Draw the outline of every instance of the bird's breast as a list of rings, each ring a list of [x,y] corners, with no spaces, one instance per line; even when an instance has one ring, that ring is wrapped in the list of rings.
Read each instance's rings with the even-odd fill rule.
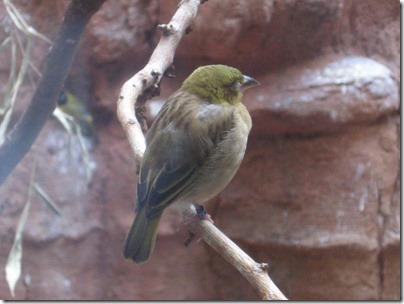
[[[193,190],[186,200],[192,202],[204,202],[222,191],[228,184],[234,176],[238,169],[244,156],[246,148],[248,135],[251,128],[251,119],[246,109],[243,111],[239,111],[236,107],[234,114],[234,127],[227,131],[225,133],[223,137],[206,160],[200,170],[200,175],[193,187]]]

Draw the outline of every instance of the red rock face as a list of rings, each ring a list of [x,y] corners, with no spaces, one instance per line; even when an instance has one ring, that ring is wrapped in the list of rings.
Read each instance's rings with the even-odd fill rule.
[[[245,158],[237,175],[225,190],[206,205],[216,225],[257,261],[269,263],[269,275],[287,297],[294,300],[396,300],[400,298],[400,271],[399,54],[399,1],[332,0],[212,1],[203,4],[190,33],[182,40],[175,58],[176,79],[163,79],[161,96],[149,103],[149,118],[151,122],[161,104],[197,65],[220,63],[232,65],[260,81],[262,85],[246,93],[245,102],[253,118],[253,126]],[[134,216],[135,185],[137,180],[134,163],[126,138],[115,116],[117,98],[122,83],[146,63],[158,39],[157,24],[168,22],[179,1],[107,1],[91,22],[67,84],[76,94],[88,103],[96,122],[98,142],[90,144],[89,166],[91,170],[88,184],[80,146],[76,140],[69,142],[66,134],[55,121],[50,120],[28,154],[0,189],[0,264],[4,267],[27,194],[34,159],[38,166],[36,180],[56,202],[62,211],[62,216],[56,215],[34,194],[24,237],[21,278],[16,287],[16,299],[138,300],[258,300],[252,287],[215,252],[202,242],[194,242],[187,249],[182,245],[187,235],[186,229],[176,230],[181,220],[175,210],[166,210],[161,223],[155,251],[146,265],[135,265],[121,256],[122,242]],[[52,38],[62,18],[66,2],[55,5],[53,1],[14,1],[32,25]],[[16,117],[24,108],[32,93],[32,86],[27,82],[19,96]],[[40,67],[48,46],[38,42],[33,49],[33,61]],[[6,27],[10,22],[2,6],[0,14],[4,20],[0,34],[2,41],[11,33]],[[0,298],[12,299],[3,274],[0,278]],[[0,60],[1,79],[7,79],[10,59]]]

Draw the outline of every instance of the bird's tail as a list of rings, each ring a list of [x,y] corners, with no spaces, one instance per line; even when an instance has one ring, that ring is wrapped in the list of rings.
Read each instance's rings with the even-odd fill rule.
[[[157,232],[158,225],[161,217],[162,213],[156,215],[149,219],[146,214],[146,208],[139,208],[137,214],[129,231],[125,239],[123,247],[123,254],[125,258],[130,258],[136,263],[140,263],[144,262],[148,259],[152,252],[154,248]]]

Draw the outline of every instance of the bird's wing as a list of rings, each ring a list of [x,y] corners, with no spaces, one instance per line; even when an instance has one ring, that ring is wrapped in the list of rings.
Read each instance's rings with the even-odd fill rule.
[[[187,195],[192,189],[192,185],[199,176],[198,172],[225,134],[234,127],[234,108],[229,106],[215,106],[206,104],[201,106],[200,102],[196,102],[191,99],[196,97],[190,96],[187,104],[182,96],[181,102],[172,101],[163,108],[150,130],[147,138],[148,144],[143,160],[137,189],[138,203],[138,208],[146,206],[148,210],[147,214],[150,218],[160,213],[169,205]],[[167,114],[171,117],[171,121],[162,120]]]

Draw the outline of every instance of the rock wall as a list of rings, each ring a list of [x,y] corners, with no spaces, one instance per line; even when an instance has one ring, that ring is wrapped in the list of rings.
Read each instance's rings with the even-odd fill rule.
[[[400,300],[400,116],[399,112],[400,40],[400,7],[398,1],[378,0],[210,0],[202,5],[190,33],[182,40],[175,58],[175,78],[163,80],[161,96],[149,103],[150,122],[162,103],[194,68],[202,64],[222,63],[234,66],[261,82],[261,86],[247,93],[245,102],[253,118],[253,127],[244,161],[235,178],[223,192],[206,205],[216,225],[257,261],[270,263],[269,275],[287,297],[294,300]],[[179,1],[149,1],[109,0],[92,19],[66,86],[88,104],[95,119],[98,140],[85,141],[90,150],[87,168],[83,163],[83,153],[76,138],[70,139],[54,119],[48,122],[31,150],[0,189],[0,265],[5,265],[19,219],[26,201],[33,164],[37,163],[36,180],[60,206],[62,216],[56,215],[34,194],[24,236],[21,280],[17,283],[15,299],[134,300],[258,300],[257,296],[248,283],[204,242],[194,242],[187,249],[182,244],[187,235],[184,229],[176,230],[181,220],[174,210],[166,210],[161,223],[155,251],[148,263],[139,266],[123,259],[121,252],[122,242],[134,216],[133,205],[137,176],[127,141],[115,115],[117,98],[123,82],[145,64],[158,40],[157,24],[168,22]],[[55,35],[67,1],[14,1],[18,8],[33,26],[50,37]],[[19,94],[15,117],[21,112],[32,94],[32,85],[28,81]],[[32,60],[40,67],[48,46],[38,40],[33,49]],[[4,21],[0,29],[1,40],[12,34],[12,23],[0,5],[0,15]],[[7,53],[0,53],[0,76],[5,84],[10,68]],[[4,275],[0,275],[0,298],[11,299]]]

